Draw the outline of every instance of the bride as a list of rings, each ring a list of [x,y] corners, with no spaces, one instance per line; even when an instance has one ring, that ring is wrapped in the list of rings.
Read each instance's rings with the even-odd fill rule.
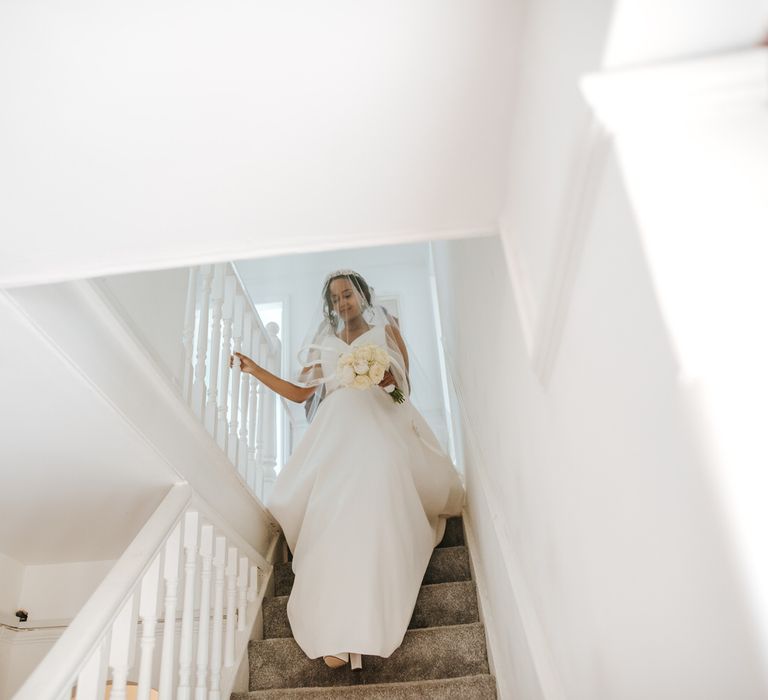
[[[230,356],[230,367],[237,356],[242,369],[288,400],[304,404],[310,426],[281,470],[265,505],[282,528],[293,557],[294,584],[286,607],[295,641],[309,658],[323,657],[328,666],[362,668],[362,654],[388,657],[402,644],[433,549],[443,538],[447,517],[461,514],[465,494],[461,479],[426,422],[410,401],[409,356],[397,319],[378,304],[373,288],[354,270],[337,270],[326,277],[315,321],[298,354],[301,368],[292,382],[275,376],[241,353]]]

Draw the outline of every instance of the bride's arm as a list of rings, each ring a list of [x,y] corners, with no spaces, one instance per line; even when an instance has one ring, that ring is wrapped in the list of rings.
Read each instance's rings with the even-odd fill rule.
[[[250,358],[241,353],[237,352],[233,354],[240,358],[242,371],[253,375],[266,386],[287,399],[297,403],[301,403],[305,401],[316,391],[317,387],[300,387],[273,374],[256,363]],[[230,356],[230,367],[233,367],[233,356]],[[306,368],[302,373],[302,377],[311,368]]]

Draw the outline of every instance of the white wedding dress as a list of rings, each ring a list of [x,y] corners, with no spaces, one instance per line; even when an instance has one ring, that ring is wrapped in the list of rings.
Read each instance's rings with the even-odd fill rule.
[[[425,420],[408,399],[399,405],[379,386],[364,390],[341,387],[332,379],[327,385],[327,394],[297,448],[279,473],[266,506],[281,526],[293,556],[294,583],[286,609],[295,640],[309,658],[345,652],[389,657],[402,643],[433,548],[443,539],[446,517],[460,514],[466,497],[460,477]],[[326,377],[335,371],[338,354],[364,342],[385,345],[385,331],[382,325],[372,327],[349,344],[334,336],[325,339],[321,360]]]

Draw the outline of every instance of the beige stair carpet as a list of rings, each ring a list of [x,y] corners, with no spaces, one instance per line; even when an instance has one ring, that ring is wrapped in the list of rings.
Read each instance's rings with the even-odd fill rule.
[[[251,642],[249,649],[250,673],[250,693],[233,693],[232,700],[263,700],[292,698],[313,699],[336,698],[390,700],[422,699],[429,700],[491,700],[497,697],[495,679],[490,675],[483,626],[479,619],[476,588],[471,576],[461,516],[448,519],[445,535],[431,557],[403,643],[389,658],[363,655],[363,669],[352,671],[348,664],[338,670],[327,667],[322,658],[309,660],[292,637],[286,608],[293,581],[289,550],[284,547],[286,561],[275,564],[274,597],[265,599],[263,605],[264,639]]]

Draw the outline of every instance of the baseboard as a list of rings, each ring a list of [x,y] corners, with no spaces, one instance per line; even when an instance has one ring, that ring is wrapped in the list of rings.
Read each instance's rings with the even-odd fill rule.
[[[500,646],[497,637],[497,628],[492,617],[491,608],[483,571],[476,560],[478,549],[478,544],[466,509],[462,515],[470,563],[471,576],[476,586],[478,601],[479,618],[483,625],[490,670],[491,675],[495,676],[497,688],[497,695],[500,700],[513,697],[508,684],[504,670],[500,666],[494,653]]]
[[[461,411],[461,423],[465,440],[471,457],[466,477],[468,485],[476,483],[480,489],[466,498],[469,505],[476,499],[482,504],[483,516],[489,519],[489,529],[495,541],[490,547],[499,553],[506,577],[506,586],[510,591],[513,605],[520,624],[520,630],[539,691],[535,695],[542,700],[567,700],[548,643],[519,563],[505,528],[505,511],[498,499],[497,490],[493,489],[487,476],[485,459],[477,437],[467,415],[463,389],[450,354],[446,353],[450,375]],[[502,657],[502,631],[494,615],[483,566],[480,545],[471,508],[465,507],[464,522],[467,535],[473,576],[476,582],[483,623],[485,627],[489,658],[492,662],[500,699],[531,700],[521,697],[517,689],[518,683],[513,679],[510,660]]]

